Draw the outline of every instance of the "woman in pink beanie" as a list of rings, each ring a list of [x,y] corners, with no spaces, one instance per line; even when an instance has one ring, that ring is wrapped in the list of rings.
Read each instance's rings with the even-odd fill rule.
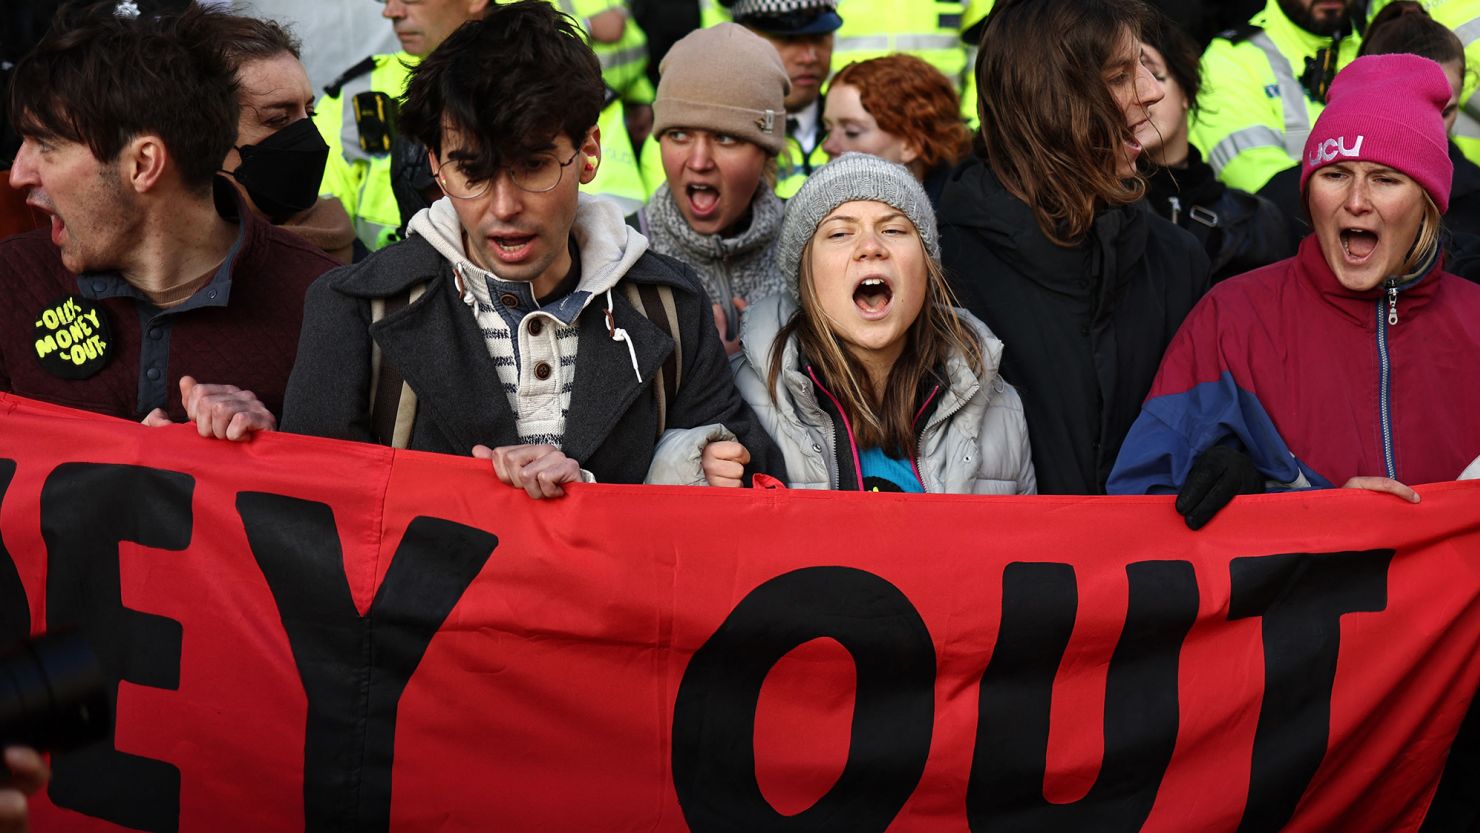
[[[1313,230],[1294,257],[1218,284],[1193,310],[1169,348],[1141,414],[1124,445],[1110,480],[1111,492],[1178,494],[1176,509],[1198,529],[1237,494],[1338,485],[1384,491],[1416,503],[1420,496],[1407,485],[1455,479],[1480,448],[1480,287],[1444,272],[1440,244],[1441,219],[1448,206],[1452,173],[1443,113],[1453,93],[1440,65],[1410,54],[1359,57],[1335,78],[1324,110],[1306,142],[1301,173],[1302,192]]]

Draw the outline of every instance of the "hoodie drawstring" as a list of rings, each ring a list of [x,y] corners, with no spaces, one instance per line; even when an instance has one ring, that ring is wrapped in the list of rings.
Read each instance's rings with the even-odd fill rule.
[[[643,381],[640,372],[633,342],[625,329],[615,326],[613,314],[613,303],[611,289],[609,288],[605,291],[607,306],[604,314],[607,327],[611,340],[619,342],[626,342],[629,351],[632,367],[639,383]]]

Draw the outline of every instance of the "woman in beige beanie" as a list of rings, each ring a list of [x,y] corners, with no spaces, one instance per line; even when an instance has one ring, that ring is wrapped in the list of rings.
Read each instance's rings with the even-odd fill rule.
[[[653,250],[688,263],[700,276],[716,309],[716,321],[730,353],[738,351],[739,316],[749,302],[785,291],[786,282],[772,262],[783,206],[766,180],[785,141],[784,99],[791,84],[778,54],[768,42],[738,25],[728,23],[694,32],[677,42],[664,59],[654,106],[654,135],[658,140],[666,181],[631,221],[651,241]]]

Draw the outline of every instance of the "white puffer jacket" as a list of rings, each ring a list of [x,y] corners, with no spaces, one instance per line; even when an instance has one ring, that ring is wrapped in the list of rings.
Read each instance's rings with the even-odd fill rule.
[[[921,435],[916,466],[926,492],[960,494],[1035,494],[1036,484],[1022,403],[1016,391],[997,374],[1004,345],[980,321],[962,309],[957,311],[963,322],[977,334],[982,346],[985,371],[979,378],[962,356],[952,356],[946,367],[950,385],[936,394],[938,401]],[[742,326],[743,351],[731,359],[739,390],[763,427],[783,452],[790,488],[837,489],[839,480],[834,422],[819,405],[814,384],[801,365],[795,339],[785,345],[783,368],[774,400],[767,391],[765,381],[776,335],[796,310],[795,301],[783,294],[759,301],[746,311]]]

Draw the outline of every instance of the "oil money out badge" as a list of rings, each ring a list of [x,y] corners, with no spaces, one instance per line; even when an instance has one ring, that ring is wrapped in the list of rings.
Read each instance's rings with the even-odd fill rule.
[[[79,296],[68,296],[42,308],[36,313],[34,347],[36,356],[43,369],[54,376],[70,380],[86,379],[98,373],[106,364],[111,354],[112,338],[106,311],[91,301]]]

